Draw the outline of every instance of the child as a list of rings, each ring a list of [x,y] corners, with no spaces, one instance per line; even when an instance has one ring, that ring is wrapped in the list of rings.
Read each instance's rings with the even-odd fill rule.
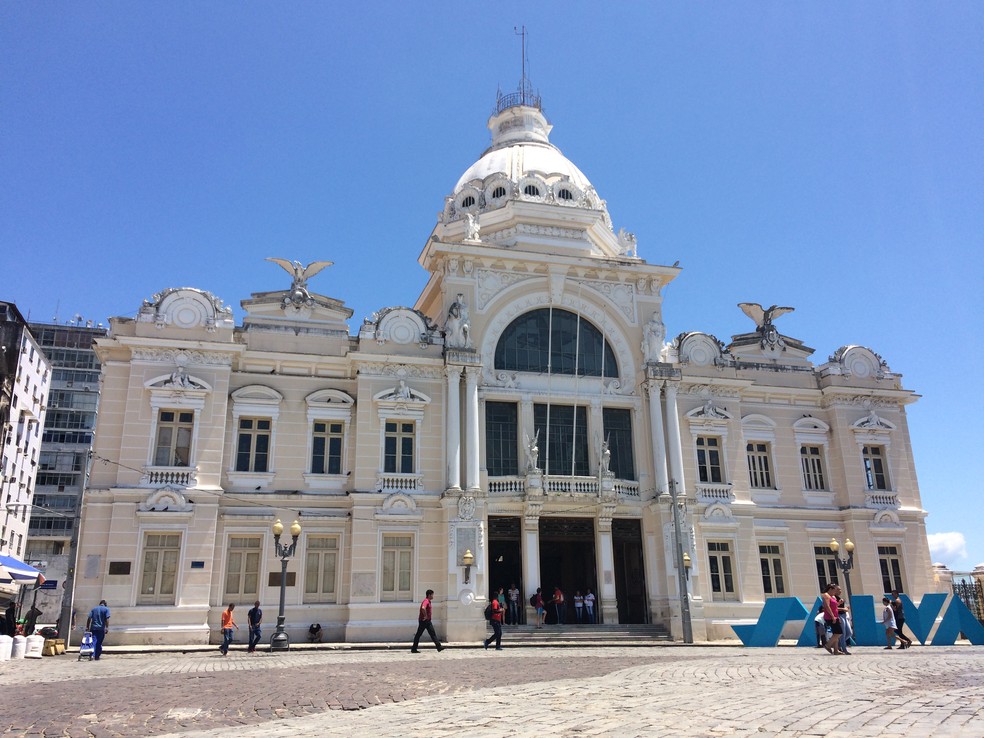
[[[883,597],[883,611],[881,621],[885,629],[887,646],[883,650],[892,650],[892,643],[895,635],[896,623],[893,610],[891,604],[891,600],[887,597]]]

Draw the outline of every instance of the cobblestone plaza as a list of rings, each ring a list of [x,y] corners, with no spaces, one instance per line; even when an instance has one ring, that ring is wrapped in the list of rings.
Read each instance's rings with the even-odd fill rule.
[[[643,648],[507,648],[500,653],[453,645],[440,654],[430,648],[415,656],[407,649],[267,652],[250,655],[235,650],[225,659],[215,651],[121,654],[108,653],[100,662],[77,662],[72,654],[38,661],[6,662],[0,669],[0,736],[133,736],[150,735],[223,737],[452,735],[747,736],[983,736],[984,727],[984,649],[966,646],[914,648],[903,652],[857,647],[851,657],[832,657],[820,650],[804,648],[749,649],[732,646],[662,646]]]

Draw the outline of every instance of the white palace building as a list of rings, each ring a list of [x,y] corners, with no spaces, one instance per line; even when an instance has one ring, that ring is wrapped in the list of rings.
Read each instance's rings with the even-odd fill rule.
[[[695,641],[734,638],[730,624],[755,620],[768,597],[792,595],[811,605],[822,584],[841,575],[832,541],[856,544],[853,591],[877,595],[894,588],[919,597],[935,587],[905,411],[917,398],[876,352],[861,346],[841,346],[823,363],[812,362],[813,348],[778,331],[775,322],[787,308],[741,304],[749,330],[724,343],[703,332],[683,332],[668,341],[662,318],[663,289],[681,270],[639,258],[634,235],[613,228],[605,203],[579,169],[549,142],[550,126],[535,95],[525,89],[500,98],[490,121],[491,145],[455,184],[418,260],[430,277],[414,307],[384,307],[350,334],[351,312],[341,300],[316,294],[307,283],[327,262],[302,265],[276,259],[291,275],[288,289],[256,293],[242,301],[242,326],[218,298],[198,288],[165,289],[144,303],[135,318],[116,318],[97,348],[102,368],[101,403],[80,533],[75,602],[80,614],[105,598],[114,612],[108,643],[216,643],[220,613],[228,603],[263,602],[267,637],[272,631],[281,589],[281,565],[270,528],[276,518],[302,526],[285,578],[287,632],[297,642],[316,621],[330,642],[400,641],[412,636],[419,600],[427,588],[435,591],[435,623],[442,640],[476,640],[486,633],[482,609],[492,587],[519,585],[528,619],[531,592],[593,590],[601,622],[663,625],[679,639],[689,618]]]

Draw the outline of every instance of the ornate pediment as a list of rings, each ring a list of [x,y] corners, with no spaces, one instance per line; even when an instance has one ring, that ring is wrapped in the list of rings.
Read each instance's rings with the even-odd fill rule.
[[[166,486],[152,492],[143,503],[138,506],[138,510],[142,512],[191,512],[194,508],[187,500],[184,495],[175,488]]]

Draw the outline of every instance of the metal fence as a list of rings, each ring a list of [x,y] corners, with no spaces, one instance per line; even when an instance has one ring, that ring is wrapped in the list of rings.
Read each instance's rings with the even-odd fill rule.
[[[978,621],[984,624],[984,583],[980,579],[966,578],[960,578],[955,574],[952,586],[954,595],[960,599],[974,615]]]

